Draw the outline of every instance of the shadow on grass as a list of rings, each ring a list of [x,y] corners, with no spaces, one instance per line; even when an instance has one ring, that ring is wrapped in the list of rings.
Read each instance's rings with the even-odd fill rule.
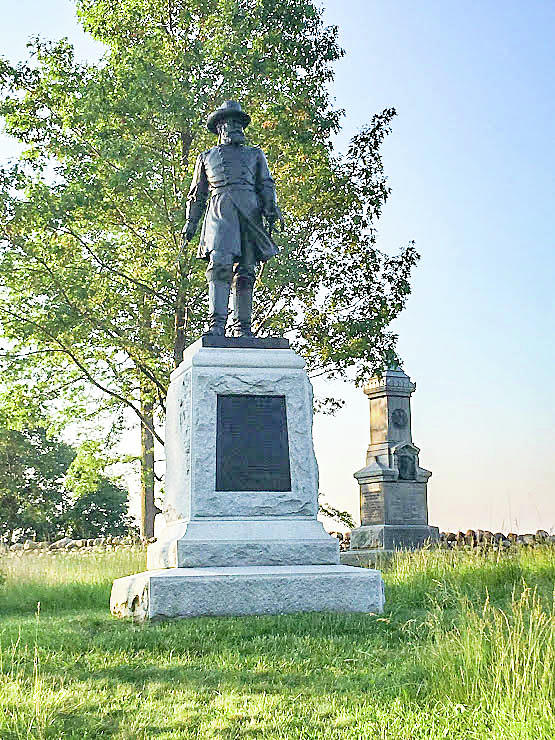
[[[288,706],[302,695],[307,706],[279,720],[280,737],[320,737],[325,719],[316,708],[331,697],[340,697],[340,705],[365,703],[365,696],[377,696],[385,705],[399,697],[417,697],[424,675],[410,663],[399,663],[399,650],[394,654],[383,646],[393,625],[382,617],[366,615],[304,614],[269,617],[201,618],[145,625],[115,619],[103,612],[40,616],[37,635],[41,678],[52,688],[61,682],[81,698],[76,713],[54,710],[53,737],[155,737],[157,732],[169,737],[193,736],[212,718],[220,717],[228,729],[211,731],[210,737],[261,736],[260,726],[250,732],[241,721],[242,704],[238,697],[267,697],[270,704],[269,723],[275,715],[272,703]],[[37,621],[29,615],[23,619],[6,618],[0,622],[0,635],[4,646],[9,632],[29,647],[22,669],[30,681],[33,674],[33,646]],[[126,726],[140,715],[140,702],[147,699],[151,705],[136,736]],[[187,708],[173,715],[173,703]],[[222,696],[229,698],[231,704],[222,706]],[[151,721],[160,714],[165,721]],[[93,694],[97,703],[88,701]]]
[[[11,730],[9,724],[2,727],[2,740],[20,740],[24,737],[29,738],[51,738],[51,740],[95,740],[99,738],[107,738],[116,736],[125,722],[126,714],[124,710],[106,709],[101,716],[98,711],[98,705],[93,702],[88,703],[80,702],[79,707],[79,712],[63,711],[56,711],[54,716],[50,716],[46,727],[40,727],[40,722],[28,720],[32,713],[27,714],[27,721],[18,723],[14,722]],[[3,702],[2,707],[7,716],[21,716],[21,703]],[[43,707],[43,712],[48,710]]]
[[[39,601],[41,613],[62,613],[85,609],[109,608],[109,599],[111,584],[72,583],[52,584],[31,582],[18,585],[5,585],[0,588],[0,615],[30,615],[36,613]]]

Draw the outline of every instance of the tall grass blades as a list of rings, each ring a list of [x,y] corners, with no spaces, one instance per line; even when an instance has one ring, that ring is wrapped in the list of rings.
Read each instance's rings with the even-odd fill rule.
[[[51,690],[45,686],[41,675],[40,664],[39,631],[40,617],[40,603],[36,604],[34,645],[22,644],[20,633],[15,642],[5,646],[0,640],[0,700],[3,710],[0,716],[0,735],[3,739],[14,738],[44,738],[48,721]]]
[[[6,580],[0,588],[0,740],[64,740],[176,738],[290,740],[436,740],[443,737],[461,740],[552,740],[555,734],[554,643],[555,548],[547,546],[510,552],[429,550],[399,554],[383,564],[387,601],[384,615],[303,614],[237,618],[205,618],[141,625],[111,617],[107,606],[112,579],[144,569],[144,551],[78,552],[4,556],[0,561]]]
[[[528,737],[524,730],[537,733],[535,737],[548,737],[555,727],[555,674],[554,670],[555,648],[555,621],[552,596],[551,605],[547,608],[537,589],[523,585],[521,589],[515,589],[508,608],[500,608],[492,604],[488,597],[483,604],[473,603],[459,591],[456,626],[446,629],[444,609],[438,603],[427,619],[429,630],[428,655],[423,657],[429,671],[428,689],[431,696],[443,701],[448,697],[455,707],[464,709],[478,707],[492,717],[494,724],[504,737]]]
[[[0,562],[0,570],[5,576],[4,587],[0,589],[0,614],[33,614],[39,601],[44,612],[102,608],[106,606],[113,580],[123,574],[131,574],[145,569],[145,551],[141,548],[130,550],[99,552],[91,551],[86,553],[70,552],[15,555],[4,556]]]

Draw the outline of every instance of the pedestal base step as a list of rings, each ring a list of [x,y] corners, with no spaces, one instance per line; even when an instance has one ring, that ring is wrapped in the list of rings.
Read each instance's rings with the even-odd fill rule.
[[[203,541],[180,540],[173,542],[156,542],[149,546],[147,556],[147,569],[152,570],[164,568],[201,568],[210,567],[219,568],[224,567],[302,565],[330,565],[338,563],[339,544],[335,538],[329,537],[325,540],[287,541],[239,541],[235,540]]]
[[[118,579],[114,582],[110,602],[111,611],[115,616],[124,617],[132,616],[140,620],[216,616],[263,615],[317,611],[344,612],[382,612],[385,600],[382,576],[379,571],[354,568],[342,565],[313,565],[309,566],[274,566],[203,568],[176,568],[145,572]]]
[[[387,550],[408,549],[418,549],[429,543],[439,540],[439,531],[437,527],[426,525],[398,525],[381,524],[377,525],[365,525],[351,531],[351,550],[378,549]]]

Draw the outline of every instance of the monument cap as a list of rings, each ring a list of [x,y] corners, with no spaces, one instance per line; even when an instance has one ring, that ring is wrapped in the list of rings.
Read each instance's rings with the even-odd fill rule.
[[[240,103],[232,100],[226,101],[218,108],[210,114],[207,120],[207,127],[210,132],[217,134],[217,124],[223,120],[230,118],[235,118],[241,121],[244,128],[250,124],[251,120],[250,116],[242,110]]]
[[[410,378],[398,365],[396,368],[389,368],[383,372],[382,377],[376,376],[370,378],[363,388],[365,394],[371,398],[380,397],[386,395],[405,396],[409,396],[414,392],[416,385]]]

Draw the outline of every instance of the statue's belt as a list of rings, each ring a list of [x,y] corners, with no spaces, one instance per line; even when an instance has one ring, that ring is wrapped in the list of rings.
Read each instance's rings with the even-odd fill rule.
[[[230,189],[244,191],[252,192],[256,193],[256,189],[252,186],[247,184],[229,183],[230,184],[215,185],[217,186],[210,185],[210,196],[217,194],[223,190]]]

